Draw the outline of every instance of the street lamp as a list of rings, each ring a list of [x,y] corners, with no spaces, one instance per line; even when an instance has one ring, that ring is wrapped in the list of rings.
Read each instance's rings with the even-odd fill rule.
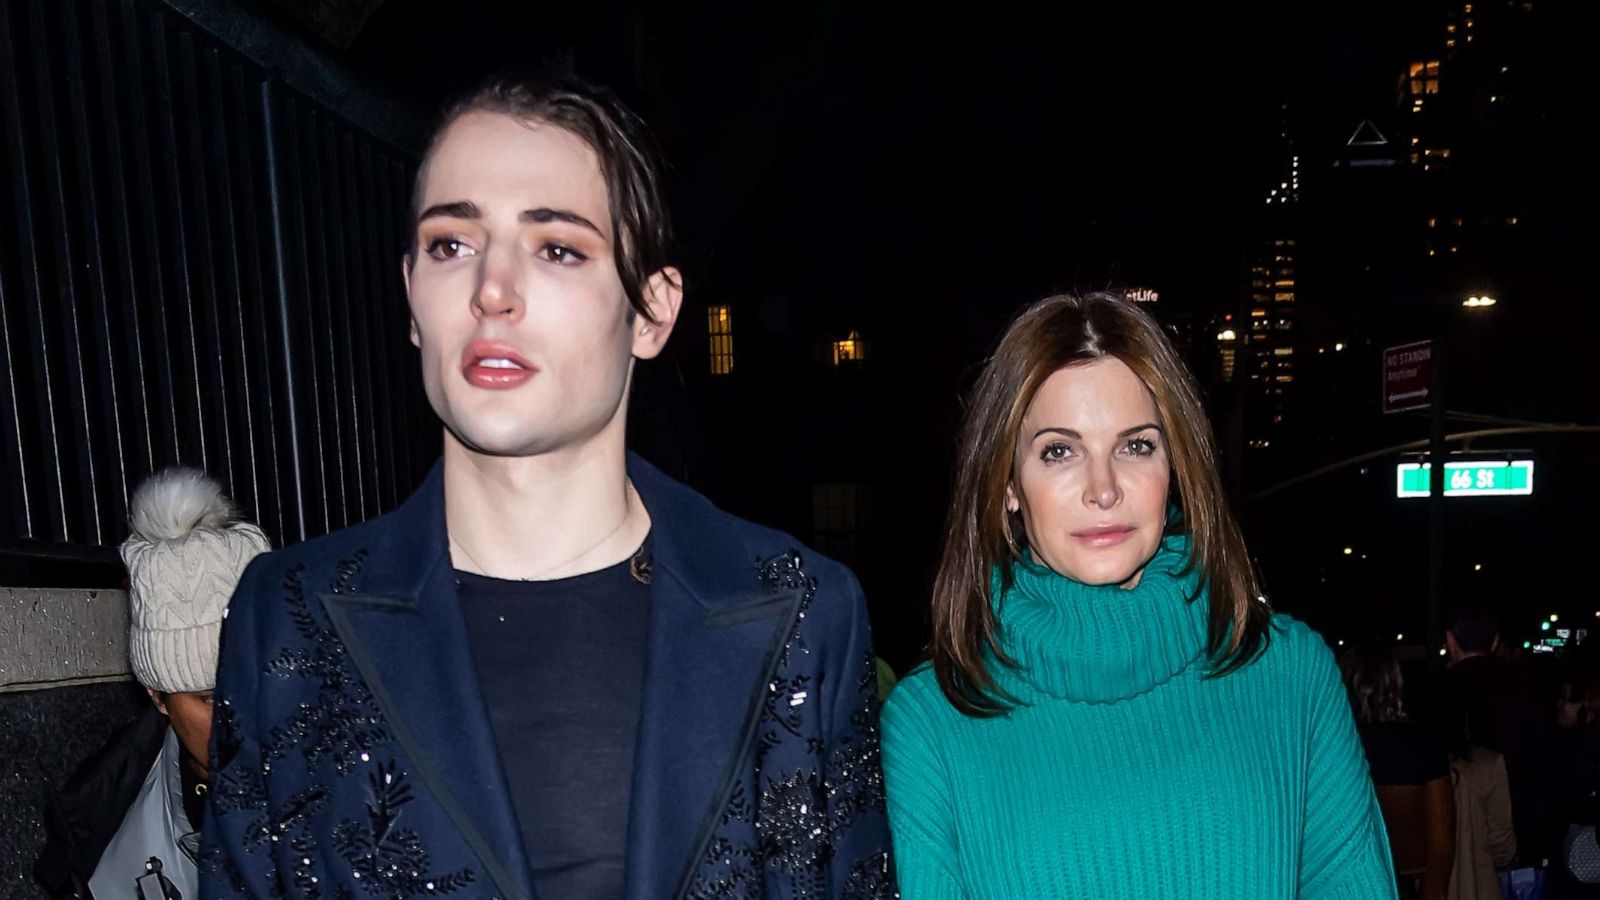
[[[1462,302],[1463,307],[1476,309],[1491,307],[1497,304],[1497,299],[1487,294],[1481,295],[1471,295]]]

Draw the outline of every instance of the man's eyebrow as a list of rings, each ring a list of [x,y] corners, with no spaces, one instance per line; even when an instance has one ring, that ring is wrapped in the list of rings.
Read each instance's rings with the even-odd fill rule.
[[[457,201],[430,206],[419,215],[417,220],[418,224],[430,218],[441,217],[468,219],[477,219],[483,217],[477,205],[469,201]]]
[[[541,207],[533,209],[525,210],[519,214],[519,221],[542,224],[557,221],[575,225],[589,229],[602,237],[606,237],[600,228],[587,218],[573,211],[546,207]]]

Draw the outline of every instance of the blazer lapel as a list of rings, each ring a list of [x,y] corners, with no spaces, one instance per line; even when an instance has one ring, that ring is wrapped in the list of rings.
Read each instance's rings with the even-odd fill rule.
[[[626,897],[630,900],[659,900],[681,896],[728,804],[737,771],[754,736],[775,664],[793,627],[803,592],[792,589],[769,593],[759,585],[758,560],[728,528],[729,519],[704,500],[636,458],[630,456],[629,473],[652,518],[653,561],[649,645],[636,755],[628,843]]]
[[[532,900],[534,895],[522,838],[470,653],[447,548],[444,520],[442,469],[437,466],[420,489],[384,522],[387,526],[369,556],[359,582],[351,592],[323,594],[321,600],[358,670],[379,702],[395,736],[428,789],[479,856],[489,876],[508,900]]]

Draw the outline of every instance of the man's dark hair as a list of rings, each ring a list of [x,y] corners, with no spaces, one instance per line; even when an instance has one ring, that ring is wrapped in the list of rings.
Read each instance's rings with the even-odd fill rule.
[[[1447,630],[1454,635],[1456,643],[1464,653],[1489,653],[1493,648],[1494,643],[1499,634],[1499,626],[1496,616],[1488,610],[1480,609],[1459,609],[1451,612],[1447,619]]]
[[[420,208],[422,187],[432,155],[443,133],[460,117],[475,112],[501,114],[531,123],[542,122],[561,128],[581,139],[595,152],[607,190],[616,266],[632,310],[654,323],[644,297],[644,287],[652,275],[671,264],[672,232],[661,181],[659,157],[646,125],[609,90],[567,74],[535,77],[499,76],[450,104],[432,135],[417,176],[411,205],[412,233]],[[417,250],[413,240],[406,252],[407,266],[414,266]]]

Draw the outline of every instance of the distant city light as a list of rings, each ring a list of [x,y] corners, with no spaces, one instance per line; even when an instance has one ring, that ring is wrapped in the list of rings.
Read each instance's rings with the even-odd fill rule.
[[[1234,341],[1237,337],[1236,332],[1232,329],[1226,329],[1218,333],[1217,338],[1220,341]]]
[[[1397,633],[1396,637],[1396,641],[1404,641],[1404,633]]]
[[[1345,344],[1339,342],[1335,344],[1335,352],[1341,352],[1345,348]]]
[[[1559,621],[1559,615],[1552,613],[1549,617],[1549,621],[1553,623]]]
[[[1352,547],[1344,547],[1343,550],[1344,555],[1351,555],[1355,552]]]
[[[1546,631],[1550,629],[1550,621],[1545,621],[1541,623],[1541,630]]]
[[[1446,656],[1446,651],[1444,648],[1440,648],[1439,652],[1439,656],[1444,657],[1442,656]]]
[[[1474,571],[1479,572],[1483,570],[1483,566],[1480,562],[1480,564],[1474,564]]]
[[[1467,308],[1482,308],[1491,307],[1497,304],[1497,299],[1489,295],[1472,295],[1463,301],[1463,306]]]

